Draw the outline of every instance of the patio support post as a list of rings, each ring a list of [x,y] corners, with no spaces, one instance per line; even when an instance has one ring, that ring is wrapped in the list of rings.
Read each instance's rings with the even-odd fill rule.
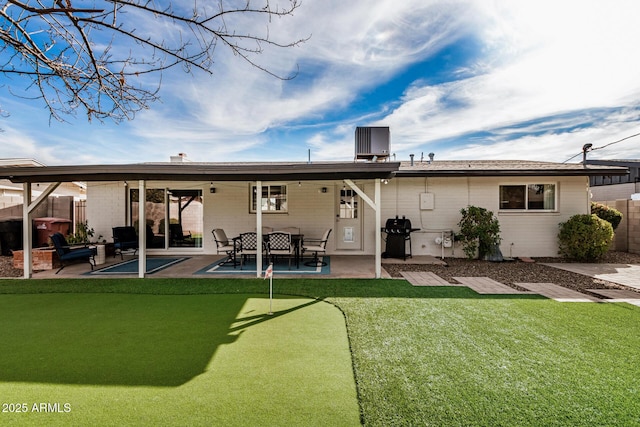
[[[23,265],[23,277],[27,279],[31,278],[33,270],[32,261],[32,228],[30,211],[31,199],[32,198],[31,183],[25,182],[23,185]]]
[[[380,230],[381,224],[381,186],[380,188],[381,179],[377,178],[375,180],[374,198],[375,206],[375,278],[381,278],[381,253],[382,239]]]
[[[257,244],[256,267],[256,277],[259,278],[261,277],[262,269],[262,244],[263,240],[262,231],[262,181],[256,181],[256,222]]]
[[[138,278],[144,278],[146,273],[146,204],[146,184],[145,180],[139,180],[138,195],[139,200],[138,229],[139,241],[138,262],[139,265]]]
[[[32,190],[31,183],[24,183],[23,200],[23,256],[24,278],[31,278],[33,273],[32,258],[32,239],[33,235],[32,222],[31,218],[33,211],[45,201],[62,182],[58,182],[56,183],[52,183],[45,189],[41,193],[33,202],[32,199]]]
[[[376,200],[371,200],[371,198],[350,179],[344,179],[343,181],[361,197],[375,212],[375,239],[376,243],[375,256],[375,278],[381,278],[381,235],[379,230],[380,226],[381,216],[380,185],[381,180],[377,178],[375,179],[374,198]]]

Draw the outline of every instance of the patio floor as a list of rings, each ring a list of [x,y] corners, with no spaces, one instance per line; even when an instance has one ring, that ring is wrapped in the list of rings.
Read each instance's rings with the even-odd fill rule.
[[[330,273],[314,276],[318,278],[375,278],[374,256],[360,255],[330,255]],[[217,276],[196,274],[195,273],[224,257],[220,255],[189,255],[181,254],[189,258],[155,273],[150,277],[159,278],[184,277],[199,278],[211,278]],[[67,266],[56,275],[56,270],[37,271],[33,273],[33,279],[58,278],[89,278],[98,277],[103,278],[108,277],[103,275],[85,275],[91,270],[86,262]],[[383,260],[382,278],[388,278],[392,277],[384,270],[384,264],[388,262],[399,263],[417,263],[424,264],[442,262],[438,259],[430,256],[416,256],[411,260]],[[107,262],[95,268],[102,268],[122,262],[119,256],[115,257],[107,257]],[[244,277],[251,278],[256,277],[255,271],[247,271],[243,273],[234,274],[233,277]],[[286,278],[310,277],[309,273],[297,275],[293,270],[286,274]],[[137,274],[125,275],[120,274],[115,277],[137,277]],[[124,260],[136,259],[136,257],[125,255]],[[155,254],[148,257],[164,256]],[[216,277],[230,277],[228,275]]]

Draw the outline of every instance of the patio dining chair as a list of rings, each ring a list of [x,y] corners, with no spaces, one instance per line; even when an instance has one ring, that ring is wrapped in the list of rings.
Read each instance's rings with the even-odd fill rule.
[[[237,254],[240,256],[240,267],[242,271],[243,266],[246,259],[253,256],[253,257],[262,256],[262,244],[258,242],[257,236],[257,232],[248,232],[244,233],[241,233],[239,237],[239,246]]]
[[[309,266],[313,266],[317,267],[326,266],[327,264],[324,260],[320,261],[319,254],[326,254],[326,248],[330,233],[331,233],[332,229],[326,229],[321,239],[305,239],[302,247],[303,255],[304,257],[304,252],[313,252],[313,256],[311,260],[303,264]]]
[[[228,262],[234,262],[234,269],[236,265],[236,259],[235,255],[236,249],[233,241],[229,241],[228,237],[223,229],[213,229],[212,232],[216,245],[217,253],[219,254],[225,252],[228,258],[222,263],[224,264]]]
[[[292,243],[291,234],[284,232],[275,232],[267,234],[267,250],[268,256],[275,265],[275,261],[278,256],[287,256],[289,263],[289,271],[291,268],[291,260],[294,255],[294,247]]]

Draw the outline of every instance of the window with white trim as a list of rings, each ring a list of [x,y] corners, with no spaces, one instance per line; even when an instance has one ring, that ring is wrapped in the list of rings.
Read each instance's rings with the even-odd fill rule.
[[[287,185],[275,184],[277,185],[263,185],[262,190],[261,207],[263,213],[285,213],[288,211],[287,190]],[[257,188],[254,184],[251,188],[251,206],[250,213],[256,213]]]
[[[556,209],[556,201],[557,193],[555,184],[523,184],[519,185],[500,185],[500,210],[552,211]]]

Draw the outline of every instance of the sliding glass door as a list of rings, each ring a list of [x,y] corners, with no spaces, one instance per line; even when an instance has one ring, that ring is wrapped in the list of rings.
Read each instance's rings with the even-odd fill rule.
[[[202,200],[202,190],[168,189],[148,188],[146,192],[146,219],[145,223],[147,236],[147,248],[154,249],[179,248],[202,248],[203,205]],[[129,210],[132,224],[138,231],[139,225],[139,189],[131,189],[129,196]]]

